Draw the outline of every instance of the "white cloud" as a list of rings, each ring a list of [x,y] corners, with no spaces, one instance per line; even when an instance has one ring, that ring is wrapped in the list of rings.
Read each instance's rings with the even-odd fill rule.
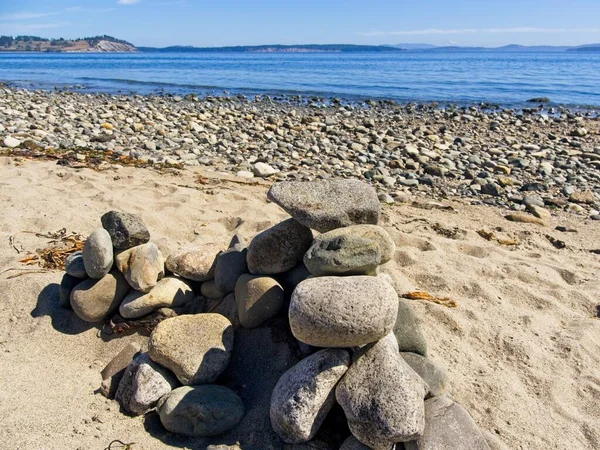
[[[138,3],[142,0],[118,0],[117,4],[128,5]]]
[[[428,35],[453,35],[476,34],[486,33],[493,34],[529,33],[600,33],[600,28],[546,28],[524,27],[517,27],[515,28],[485,28],[447,29],[434,29],[410,30],[388,31],[380,31],[362,32],[357,34],[365,36],[405,36]]]
[[[57,15],[57,12],[36,13],[28,12],[19,12],[15,13],[7,14],[0,15],[0,20],[10,21],[27,20],[40,18],[50,16]]]

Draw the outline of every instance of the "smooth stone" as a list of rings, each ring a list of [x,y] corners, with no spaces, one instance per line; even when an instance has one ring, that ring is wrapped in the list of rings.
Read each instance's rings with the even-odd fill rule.
[[[238,279],[235,289],[235,296],[240,324],[246,328],[254,328],[259,326],[269,319],[275,316],[281,309],[285,302],[284,288],[274,279],[269,277],[244,274]]]
[[[108,274],[100,280],[90,278],[81,282],[72,290],[70,298],[71,306],[78,317],[87,322],[96,323],[104,321],[117,310],[130,289],[129,285],[121,273],[114,271]]]
[[[351,435],[345,440],[339,450],[371,450],[371,448],[363,444],[357,439]],[[394,444],[391,444],[386,450],[394,450]]]
[[[542,226],[547,226],[546,221],[529,214],[516,212],[518,213],[512,213],[505,216],[506,219],[510,221],[515,222],[534,224]]]
[[[207,302],[207,308],[204,309],[204,312],[208,312],[222,315],[228,319],[236,329],[241,325],[240,324],[238,316],[238,308],[236,302],[234,293],[229,293],[221,299]]]
[[[208,313],[206,314],[184,315],[167,319],[158,324],[151,334],[149,341],[149,355],[156,362],[173,371],[182,384],[191,385],[213,383],[226,367],[229,362],[234,340],[234,334],[231,322],[220,314]]]
[[[136,355],[141,351],[140,345],[136,343],[129,343],[109,362],[101,372],[102,382],[100,389],[100,391],[107,399],[113,399],[126,369],[133,360]]]
[[[377,224],[379,220],[381,207],[377,194],[374,188],[367,184],[355,179],[337,179],[335,180],[323,180],[307,182],[283,182],[275,183],[268,192],[268,198],[284,209],[296,220],[306,226],[321,232],[326,232],[334,229],[357,224]]]
[[[527,205],[526,210],[532,214],[536,217],[545,221],[548,221],[551,217],[551,213],[543,207],[535,205]]]
[[[108,232],[102,228],[98,228],[89,236],[84,245],[82,253],[86,272],[90,278],[96,279],[100,279],[107,275],[112,267],[113,263],[113,246],[111,238]]]
[[[134,291],[126,296],[119,308],[119,313],[123,318],[130,319],[140,318],[161,308],[174,308],[185,304],[194,300],[194,293],[190,285],[178,278],[172,277],[168,277],[160,280],[156,286],[148,293],[138,291]]]
[[[202,386],[186,386],[175,389],[159,401],[157,409],[161,422],[168,431],[178,434],[193,437],[203,437],[220,435],[234,428],[242,419],[244,415],[244,406],[240,398],[232,391],[226,387],[214,385],[204,385]]]
[[[253,174],[258,177],[267,177],[275,174],[279,172],[280,171],[276,169],[269,165],[265,163],[260,162],[253,165]]]
[[[216,264],[214,274],[214,279],[217,289],[225,293],[233,292],[237,281],[240,276],[248,272],[247,259],[247,249],[245,244],[240,237],[235,236],[230,244],[228,249],[217,256]]]
[[[394,326],[393,331],[398,343],[400,352],[410,352],[419,354],[423,356],[427,356],[427,341],[422,328],[413,309],[407,301],[400,298],[396,322]]]
[[[225,293],[218,288],[214,279],[213,280],[209,280],[202,283],[200,290],[202,296],[208,299],[220,299],[224,297]]]
[[[111,237],[114,247],[121,250],[126,249],[149,242],[150,238],[150,234],[148,230],[140,217],[134,214],[116,211],[111,211],[101,216],[101,221],[103,228],[107,230]]]
[[[381,262],[381,253],[379,245],[375,241],[349,235],[320,239],[316,239],[305,255],[303,260],[305,265],[313,276],[342,275],[375,275],[377,268]]]
[[[166,268],[170,271],[184,278],[194,281],[203,282],[214,278],[216,259],[217,255],[222,251],[222,246],[215,243],[207,243],[183,248],[168,257],[166,263]]]
[[[116,256],[116,264],[119,271],[121,271],[132,288],[145,293],[149,292],[157,284],[160,279],[164,277],[164,259],[162,254],[158,248],[154,243],[145,243],[125,250]]]
[[[335,386],[346,372],[350,364],[350,354],[344,349],[324,349],[305,358],[283,374],[275,386],[271,398],[270,416],[273,429],[283,441],[290,444],[307,442],[313,438],[321,426],[331,408],[335,402]]]
[[[59,302],[60,306],[65,307],[71,307],[70,302],[70,298],[72,290],[83,281],[79,278],[77,278],[65,273],[61,280],[59,291]]]
[[[302,263],[282,274],[278,275],[278,279],[283,286],[286,292],[289,296],[294,290],[298,284],[311,276],[310,272],[303,263]]]
[[[66,259],[65,265],[65,269],[66,273],[76,278],[83,280],[88,278],[88,275],[85,269],[85,266],[83,258],[83,251],[78,251],[69,255]]]
[[[292,219],[288,219],[260,233],[252,239],[247,251],[247,264],[250,273],[267,275],[283,273],[300,263],[305,253],[311,245],[313,238],[311,230]]]
[[[329,231],[320,235],[315,238],[315,241],[328,240],[332,238],[343,236],[355,236],[374,241],[379,245],[381,253],[381,265],[391,260],[395,254],[396,248],[394,241],[388,232],[380,226],[366,224],[368,225],[354,225]]]
[[[399,354],[392,334],[376,343],[363,347],[355,353],[353,363],[336,388],[336,399],[343,409],[351,432],[359,441],[375,450],[388,449],[393,443],[410,441],[421,435],[425,426],[424,405],[424,398],[427,387],[420,377],[415,373]]]
[[[18,147],[21,143],[22,142],[15,138],[14,138],[11,136],[7,136],[4,140],[3,142],[4,146],[10,148],[14,148]]]
[[[348,277],[328,277],[310,278],[300,283],[293,292],[289,309],[289,318],[292,334],[301,342],[318,347],[354,347],[377,341],[393,330],[398,308],[398,297],[393,287],[380,278],[368,276],[350,276]]]
[[[122,407],[127,413],[137,416],[145,413],[154,407],[162,397],[168,394],[174,388],[178,386],[177,380],[173,374],[163,367],[157,364],[151,360],[147,353],[143,353],[135,358],[127,368],[120,382],[114,398]]]
[[[447,389],[448,379],[447,375],[443,369],[431,360],[428,358],[415,353],[405,352],[400,352],[401,356],[409,365],[423,380],[428,385],[429,389],[425,398],[441,396],[445,394]]]
[[[433,397],[425,402],[425,425],[423,433],[418,439],[404,444],[406,450],[431,450],[450,449],[473,450],[489,450],[489,446],[479,428],[465,408],[459,404],[446,397]]]

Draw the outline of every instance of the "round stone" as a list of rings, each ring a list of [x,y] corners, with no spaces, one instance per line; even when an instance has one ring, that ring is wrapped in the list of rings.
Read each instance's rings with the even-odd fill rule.
[[[149,355],[156,362],[173,371],[182,384],[191,385],[213,383],[226,367],[229,362],[234,340],[234,334],[231,322],[221,314],[208,314],[184,315],[170,318],[161,322],[152,332],[149,342]]]
[[[298,285],[292,295],[289,311],[290,328],[293,334],[300,342],[319,347],[351,347],[364,345],[379,340],[393,330],[398,308],[398,297],[392,286],[379,277],[363,276],[350,276],[348,277],[323,277],[307,279]]]
[[[138,291],[134,291],[126,296],[119,308],[119,313],[123,318],[130,319],[140,318],[161,308],[174,308],[185,304],[194,300],[194,293],[191,287],[181,279],[173,277],[168,277],[160,280],[156,286],[148,293]]]
[[[162,254],[158,248],[154,243],[146,243],[123,251],[116,256],[116,263],[118,270],[122,272],[129,284],[135,289],[142,292],[149,292],[158,282],[164,275],[164,260]]]
[[[315,238],[315,242],[328,240],[343,236],[349,236],[358,237],[376,242],[380,249],[381,255],[381,265],[391,260],[395,254],[396,248],[394,241],[385,229],[376,225],[362,224],[364,225],[353,225],[329,231],[320,235]]]
[[[81,282],[71,291],[70,302],[75,313],[84,321],[93,323],[102,322],[117,310],[130,289],[129,285],[121,273],[114,271],[99,280],[91,278]]]
[[[275,316],[281,309],[285,301],[285,297],[283,287],[273,278],[262,276],[256,276],[245,274],[240,277],[236,283],[235,294],[239,320],[241,325],[246,328],[254,328],[259,326],[269,319]]]
[[[96,279],[100,279],[107,275],[112,267],[113,263],[113,246],[111,238],[108,232],[102,228],[98,228],[89,236],[84,245],[83,252],[83,259],[86,272],[90,278]]]
[[[423,380],[430,387],[425,397],[433,397],[445,395],[448,382],[447,376],[444,370],[428,358],[415,353],[401,352],[401,356],[409,365]]]
[[[166,263],[166,268],[170,271],[186,279],[200,282],[207,281],[214,278],[216,259],[217,255],[222,251],[221,245],[213,243],[208,243],[181,249],[174,254],[168,257]]]

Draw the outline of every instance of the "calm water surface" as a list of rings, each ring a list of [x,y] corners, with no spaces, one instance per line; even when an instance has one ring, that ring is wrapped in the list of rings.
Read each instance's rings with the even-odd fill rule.
[[[205,53],[72,54],[0,53],[0,80],[24,87],[50,89],[56,86],[91,92],[133,92],[147,94],[165,91],[175,93],[221,94],[225,90],[235,93],[252,94],[297,94],[349,98],[386,98],[402,102],[415,101],[422,102],[433,101],[462,103],[490,102],[508,106],[518,106],[531,97],[549,97],[553,103],[574,106],[600,107],[600,54],[563,52],[539,53],[466,52],[462,53],[404,52],[395,54],[369,53],[352,54],[344,53],[265,54],[257,53]]]

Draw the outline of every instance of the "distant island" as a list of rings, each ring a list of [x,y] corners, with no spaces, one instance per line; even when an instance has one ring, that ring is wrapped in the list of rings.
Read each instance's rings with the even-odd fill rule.
[[[44,52],[59,53],[104,52],[136,52],[183,53],[357,53],[378,52],[382,53],[405,52],[566,52],[600,52],[600,43],[577,46],[526,46],[513,44],[494,48],[486,47],[440,46],[418,43],[403,43],[392,45],[320,44],[237,46],[211,47],[180,46],[156,47],[136,46],[129,42],[109,36],[105,35],[78,39],[51,39],[34,36],[0,36],[0,52]]]
[[[104,35],[92,37],[68,40],[62,38],[56,39],[49,39],[36,36],[0,36],[0,52],[39,52],[62,53],[103,52],[135,52],[139,50],[132,44],[126,41]]]

